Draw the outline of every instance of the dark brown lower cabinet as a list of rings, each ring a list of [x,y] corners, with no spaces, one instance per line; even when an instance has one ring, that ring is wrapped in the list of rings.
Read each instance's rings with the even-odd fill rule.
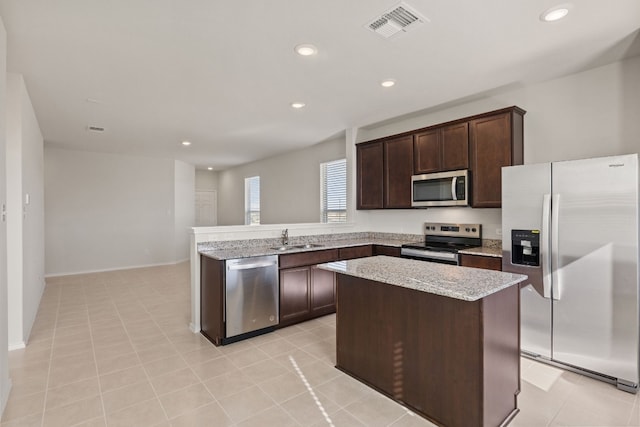
[[[360,258],[365,257],[372,256],[373,251],[372,249],[372,245],[360,245],[362,246],[347,247],[339,249],[339,260],[344,260]]]
[[[463,301],[341,274],[337,274],[337,368],[349,374],[415,411],[439,425],[446,426],[497,426],[505,424],[517,414],[517,398],[520,388],[519,315],[519,287],[515,286],[502,290],[477,301]]]
[[[311,299],[310,304],[313,317],[319,316],[335,312],[335,296],[336,290],[335,273],[330,271],[320,269],[315,266],[310,266],[311,278]]]
[[[460,261],[459,265],[469,267],[479,268],[500,271],[502,270],[502,259],[498,257],[464,254],[460,254]]]
[[[280,326],[287,324],[297,323],[301,319],[308,317],[310,310],[310,270],[308,266],[280,270]]]
[[[373,255],[373,245],[362,245],[357,246],[280,255],[280,327],[287,326],[331,313],[336,312],[336,296],[335,273],[317,268],[316,265],[322,263],[371,256]]]
[[[315,265],[280,270],[280,326],[287,326],[327,314],[335,312],[335,273],[325,270],[319,269]]]
[[[389,256],[400,257],[401,255],[401,249],[400,247],[396,247],[380,245],[373,245],[373,255],[384,255]]]
[[[222,340],[225,336],[224,314],[224,310],[225,266],[225,262],[217,260],[201,255],[201,305],[200,309],[201,315],[201,333],[216,345],[220,345]]]

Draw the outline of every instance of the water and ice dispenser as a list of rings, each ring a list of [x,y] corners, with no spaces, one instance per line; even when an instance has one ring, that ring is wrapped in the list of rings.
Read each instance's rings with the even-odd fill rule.
[[[511,231],[511,235],[512,249],[511,247],[512,264],[531,266],[540,266],[540,230],[515,230],[515,229]]]

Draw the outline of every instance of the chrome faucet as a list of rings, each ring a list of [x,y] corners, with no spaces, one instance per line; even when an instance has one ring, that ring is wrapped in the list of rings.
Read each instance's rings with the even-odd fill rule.
[[[281,238],[282,240],[282,245],[285,246],[289,244],[289,242],[288,229],[284,229],[282,232]]]

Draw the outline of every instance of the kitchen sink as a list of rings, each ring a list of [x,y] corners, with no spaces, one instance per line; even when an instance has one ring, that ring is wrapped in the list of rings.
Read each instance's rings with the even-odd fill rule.
[[[308,243],[310,244],[296,245],[284,245],[276,247],[269,248],[275,250],[280,251],[285,251],[295,249],[308,249],[325,246],[321,244],[316,244]]]
[[[297,246],[297,247],[306,249],[319,247],[323,247],[325,245],[319,244],[308,243],[308,244],[301,245]]]

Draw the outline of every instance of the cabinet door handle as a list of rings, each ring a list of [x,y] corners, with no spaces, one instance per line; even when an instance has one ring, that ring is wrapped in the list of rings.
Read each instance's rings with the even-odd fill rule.
[[[240,264],[233,264],[228,266],[229,271],[230,270],[242,270],[258,268],[263,268],[275,265],[277,264],[274,262],[261,262],[263,263],[258,262],[260,263]]]

